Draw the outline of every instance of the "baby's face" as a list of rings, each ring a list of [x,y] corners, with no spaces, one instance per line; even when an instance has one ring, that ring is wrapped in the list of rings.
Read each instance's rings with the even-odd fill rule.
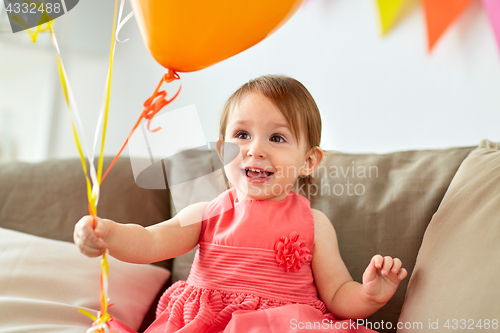
[[[248,95],[231,111],[226,128],[225,138],[226,142],[234,143],[240,147],[240,155],[226,166],[225,170],[229,180],[238,191],[238,200],[251,199],[280,201],[285,199],[306,163],[307,145],[303,134],[299,143],[292,132],[285,118],[273,103],[268,99],[260,94],[253,93]]]

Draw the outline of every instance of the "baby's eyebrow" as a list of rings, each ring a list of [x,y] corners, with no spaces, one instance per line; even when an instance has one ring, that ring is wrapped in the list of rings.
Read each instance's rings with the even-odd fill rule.
[[[285,128],[289,130],[291,130],[289,125],[287,123],[277,122],[272,122],[271,124],[276,128],[281,128],[281,127]],[[244,125],[248,123],[248,121],[246,120],[237,120],[231,125],[233,126]]]
[[[290,129],[289,125],[285,123],[273,123],[274,126],[278,128],[283,127],[287,129]]]

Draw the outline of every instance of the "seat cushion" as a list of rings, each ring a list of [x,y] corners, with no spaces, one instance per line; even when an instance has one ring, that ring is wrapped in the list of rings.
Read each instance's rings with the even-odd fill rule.
[[[89,258],[80,253],[76,245],[66,242],[47,239],[11,230],[0,228],[0,332],[84,332],[92,325],[92,320],[77,311],[81,308],[95,314],[99,307],[99,288],[101,267],[100,258]],[[109,313],[135,330],[139,329],[144,317],[171,274],[168,270],[150,265],[140,265],[125,263],[108,256],[109,260],[109,291],[110,303],[115,304],[109,308]]]

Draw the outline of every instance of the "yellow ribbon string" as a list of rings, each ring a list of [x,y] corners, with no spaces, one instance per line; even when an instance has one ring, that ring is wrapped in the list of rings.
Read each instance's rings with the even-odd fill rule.
[[[10,17],[15,21],[23,27],[27,32],[31,38],[33,43],[36,43],[39,33],[44,32],[50,30],[54,19],[44,11],[41,16],[38,22],[39,23],[36,27],[34,33],[32,30],[18,15],[14,14]],[[31,2],[27,1],[24,2],[31,5]]]
[[[83,314],[85,315],[94,321],[97,321],[97,317],[92,314],[84,309],[81,309],[81,307],[78,311]]]
[[[87,194],[88,199],[89,203],[89,210],[90,210],[96,213],[95,205],[91,204],[95,202],[95,198],[93,198],[92,193],[92,187],[90,179],[88,175],[85,159],[82,148],[79,138],[78,133],[72,118],[70,118],[72,128],[79,155],[86,180]],[[56,59],[58,71],[63,92],[66,104],[69,112],[71,113],[71,107],[68,95],[68,90],[66,77],[64,72],[61,58],[59,53],[56,48]],[[49,22],[48,26],[53,44],[56,45],[55,36],[52,27],[52,22]]]
[[[114,18],[113,23],[113,28],[109,60],[109,67],[107,84],[106,91],[106,97],[105,112],[103,126],[103,131],[101,145],[100,155],[98,165],[97,178],[100,185],[101,182],[102,173],[103,167],[103,157],[104,147],[106,136],[107,123],[109,111],[109,105],[111,89],[111,82],[113,66],[114,58],[115,40],[117,21],[118,4],[118,0],[115,0]]]
[[[113,64],[113,57],[115,44],[114,39],[116,27],[116,18],[117,14],[118,0],[115,0],[115,9],[110,60],[106,93],[105,109],[102,138],[100,154],[97,173],[98,174],[96,184],[92,184],[87,168],[82,146],[75,123],[71,116],[70,119],[74,136],[86,182],[89,212],[94,218],[94,222],[97,215],[97,202],[98,194],[93,193],[93,185],[100,187],[103,164],[103,154],[106,136],[107,123],[109,112],[109,104],[111,88],[111,80]],[[108,312],[109,303],[108,290],[108,286],[109,266],[106,253],[105,251],[102,256],[101,265],[100,296],[100,310],[97,318],[81,308],[79,311],[93,319],[97,326],[88,330],[103,333],[106,331],[103,327],[112,317]],[[28,31],[35,43],[39,32],[49,30],[56,53],[56,61],[63,93],[68,110],[72,116],[72,111],[69,95],[69,89],[64,68],[52,27],[52,22],[48,22],[45,28],[38,27],[34,34]],[[93,161],[88,162],[93,164]]]
[[[103,179],[102,177],[104,149],[109,111],[109,107],[111,88],[111,83],[115,45],[115,41],[118,6],[118,0],[115,0],[115,6],[111,47],[109,62],[109,68],[105,93],[105,103],[103,121],[101,146],[96,177],[93,164],[89,165],[92,169],[92,178],[89,175],[82,145],[75,122],[75,119],[81,130],[81,124],[76,107],[73,113],[71,105],[72,100],[71,96],[70,89],[52,26],[53,22],[48,20],[45,27],[38,25],[33,33],[28,27],[27,30],[33,42],[37,41],[38,33],[49,30],[55,51],[57,66],[62,89],[67,107],[70,114],[70,120],[83,171],[85,176],[87,192],[89,213],[94,217],[93,225],[95,226],[98,199],[100,186]],[[91,318],[94,322],[94,325],[86,331],[89,333],[104,333],[109,332],[109,326],[107,322],[112,320],[112,316],[108,313],[109,302],[108,291],[108,285],[109,267],[106,250],[102,255],[101,266],[100,291],[100,310],[97,317],[82,308],[78,311]],[[26,25],[21,19],[20,24]],[[89,163],[94,163],[89,158]]]
[[[101,296],[100,309],[98,318],[91,316],[89,317],[97,323],[98,328],[113,318],[107,313],[108,301],[108,287],[107,282],[109,271],[108,260],[107,262],[106,253],[103,253],[103,257],[101,263],[101,283],[100,292]],[[75,141],[78,151],[82,167],[86,181],[89,213],[95,218],[97,215],[97,207],[96,203],[97,199],[96,195],[92,193],[92,184],[88,172],[82,146],[75,124],[72,118],[70,117],[71,124]],[[62,61],[59,53],[56,47],[56,59],[61,85],[68,110],[71,114],[71,105],[68,94],[67,78],[63,69]],[[54,45],[56,45],[54,32],[50,24],[49,28]],[[104,333],[105,331],[101,328],[100,328],[94,332]],[[86,310],[80,309],[81,312],[88,316],[89,314]]]
[[[108,303],[109,300],[108,295],[108,286],[109,266],[106,252],[104,252],[102,256],[101,267],[102,274],[101,275],[101,284],[100,288],[101,298],[101,310],[100,312],[101,316],[99,319],[99,323],[105,323],[111,319],[111,317],[108,313],[107,310],[109,306]]]
[[[101,147],[98,164],[97,175],[97,181],[100,186],[101,183],[101,179],[103,167],[103,160],[107,126],[109,111],[109,107],[111,88],[111,81],[113,69],[113,66],[115,43],[116,25],[118,9],[118,0],[115,0],[115,6],[114,13],[112,37],[110,51],[108,76],[107,80],[104,119],[103,123]],[[101,301],[99,316],[97,324],[99,328],[113,318],[108,313],[109,304],[108,291],[108,286],[109,266],[106,251],[102,254],[101,267],[100,296]],[[102,328],[98,331],[102,330]]]

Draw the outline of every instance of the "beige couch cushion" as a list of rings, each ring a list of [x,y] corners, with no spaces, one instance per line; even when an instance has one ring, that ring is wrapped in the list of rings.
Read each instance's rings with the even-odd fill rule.
[[[481,331],[497,331],[500,327],[500,290],[499,285],[500,265],[500,143],[483,140],[477,149],[470,153],[461,165],[426,231],[414,271],[409,284],[405,302],[400,318],[400,322],[423,322],[423,331],[429,330],[429,321],[439,328],[436,332],[458,332],[471,328]],[[398,332],[422,332],[422,329],[400,329]],[[485,326],[485,320],[489,320],[489,330]],[[491,326],[496,319],[496,330]],[[484,327],[479,328],[478,323]]]
[[[0,165],[0,227],[6,228],[52,239],[73,242],[73,231],[75,223],[84,215],[88,214],[87,200],[85,179],[79,158],[63,160],[51,160],[39,163],[12,163]],[[141,188],[136,185],[131,167],[130,158],[122,157],[118,161],[102,184],[100,200],[98,208],[98,215],[105,218],[109,218],[122,223],[136,223],[146,226],[166,220],[170,218],[170,195],[168,190],[150,190]],[[144,321],[145,326],[154,319],[155,307],[153,304]],[[171,260],[155,264],[168,269],[171,269]],[[108,156],[104,161],[105,170],[113,158]]]
[[[74,224],[84,215],[88,215],[88,205],[85,179],[79,159],[54,160],[38,163],[13,163],[0,165],[0,227],[6,228],[48,238],[72,242]],[[138,187],[135,183],[129,158],[125,157],[119,159],[102,184],[98,213],[100,217],[109,218],[122,223],[137,223],[145,226],[163,221],[170,218],[169,202],[170,196],[168,190],[148,190]],[[108,156],[105,160],[105,169],[111,160]]]
[[[469,147],[443,149],[408,151],[385,154],[349,154],[332,151],[327,153],[321,166],[318,170],[315,184],[319,189],[319,196],[311,197],[312,207],[322,211],[328,216],[336,231],[341,255],[354,280],[361,282],[363,273],[373,255],[377,254],[394,256],[401,259],[405,267],[411,275],[424,232],[460,164],[473,148]],[[394,297],[380,310],[367,319],[372,322],[390,321],[395,326],[403,304],[408,278],[402,281]],[[391,330],[377,329],[382,332],[394,332],[395,328]]]
[[[6,229],[0,228],[0,332],[76,332],[84,332],[92,325],[92,320],[77,311],[82,308],[95,314],[99,306],[100,258],[89,258],[80,253],[74,244],[42,238]],[[139,329],[145,315],[170,274],[168,270],[150,265],[138,265],[125,263],[109,257],[110,270],[109,277],[109,298],[114,305],[109,308],[110,314],[121,320],[135,330]]]

